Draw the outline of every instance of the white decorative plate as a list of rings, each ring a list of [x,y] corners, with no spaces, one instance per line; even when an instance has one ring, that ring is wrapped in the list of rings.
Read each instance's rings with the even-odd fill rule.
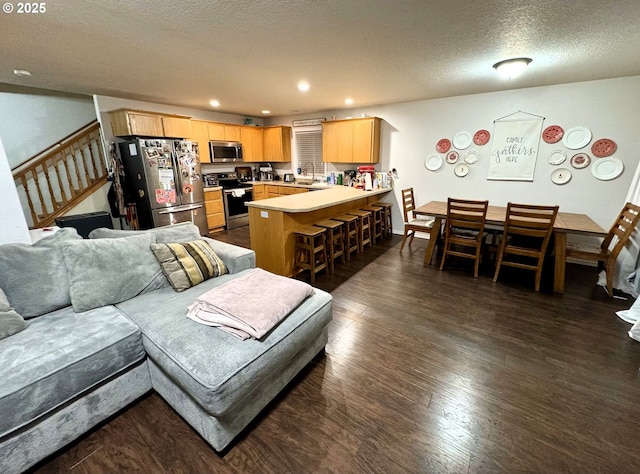
[[[560,185],[565,184],[570,181],[572,175],[569,169],[565,168],[561,168],[554,170],[551,174],[551,181],[556,184]]]
[[[591,131],[587,128],[582,126],[576,126],[566,131],[562,139],[562,143],[566,148],[576,150],[585,147],[591,141],[592,137]]]
[[[464,159],[465,163],[470,164],[470,165],[475,163],[478,161],[478,157],[476,151],[472,150],[470,150],[467,154]]]
[[[558,165],[562,163],[566,160],[567,156],[563,151],[559,150],[555,150],[550,153],[548,158],[548,162],[553,165]]]
[[[460,150],[465,149],[471,145],[473,138],[472,134],[465,131],[461,131],[456,134],[453,139],[453,143],[454,147]]]
[[[456,176],[461,177],[463,177],[467,175],[469,171],[469,167],[468,165],[464,163],[460,163],[454,168],[454,172]]]
[[[610,180],[619,176],[624,171],[624,166],[621,160],[613,157],[609,157],[607,158],[602,158],[595,160],[591,167],[591,171],[594,177],[601,180]]]
[[[433,154],[426,158],[425,163],[426,170],[427,169],[431,171],[435,171],[439,169],[443,164],[443,160],[441,156]]]

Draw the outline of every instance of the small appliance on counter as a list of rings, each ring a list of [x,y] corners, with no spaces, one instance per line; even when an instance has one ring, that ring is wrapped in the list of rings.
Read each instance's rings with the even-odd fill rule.
[[[285,173],[283,179],[284,182],[287,183],[291,183],[295,182],[295,175],[292,173]]]
[[[252,168],[248,166],[238,166],[240,167],[235,167],[235,172],[237,175],[239,183],[240,182],[251,182],[253,179],[253,175]]]
[[[216,173],[204,173],[202,176],[203,180],[203,184],[204,188],[210,188],[219,186],[219,184]]]
[[[262,166],[259,168],[260,174],[260,181],[272,181],[274,178],[273,167],[269,164],[265,165],[267,166]]]

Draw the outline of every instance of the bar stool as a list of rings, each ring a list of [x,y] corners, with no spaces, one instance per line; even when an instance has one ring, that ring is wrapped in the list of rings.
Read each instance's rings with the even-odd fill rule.
[[[322,270],[327,270],[327,254],[325,242],[326,229],[310,225],[296,228],[295,232],[296,243],[294,264],[296,268],[300,268],[301,271],[306,269],[310,270],[311,282],[315,283],[315,274]],[[294,274],[297,273],[294,267]]]
[[[385,237],[392,237],[392,214],[391,210],[393,205],[391,203],[378,201],[372,204],[383,208],[383,233]]]
[[[359,249],[363,253],[365,245],[372,246],[371,231],[371,211],[364,211],[357,209],[346,212],[347,214],[357,216],[358,218],[358,237]]]
[[[371,212],[371,235],[373,244],[375,244],[378,239],[382,240],[383,234],[383,214],[384,208],[375,204],[369,204],[371,205],[364,206],[359,209]]]
[[[336,259],[341,257],[342,263],[345,263],[344,229],[345,223],[340,221],[329,219],[325,219],[314,223],[314,226],[322,227],[326,229],[326,236],[328,259],[330,266],[330,273],[334,273]]]
[[[351,258],[351,253],[359,254],[359,250],[358,225],[359,217],[346,214],[331,218],[334,220],[344,222],[344,234],[343,239],[345,247],[345,253],[347,262],[349,262]]]

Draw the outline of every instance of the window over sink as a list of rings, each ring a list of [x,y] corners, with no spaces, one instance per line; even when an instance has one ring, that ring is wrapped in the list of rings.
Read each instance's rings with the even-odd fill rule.
[[[295,160],[294,169],[300,168],[303,173],[306,171],[307,177],[312,177],[314,174],[316,178],[322,180],[326,174],[325,165],[322,159],[322,129],[321,125],[313,125],[315,126],[295,127],[293,135],[294,140]]]

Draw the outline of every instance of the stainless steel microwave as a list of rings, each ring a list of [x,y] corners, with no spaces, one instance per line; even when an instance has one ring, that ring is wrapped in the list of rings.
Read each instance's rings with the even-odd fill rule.
[[[214,141],[210,141],[209,143],[211,158],[213,163],[232,162],[239,162],[243,161],[242,152],[242,146],[240,142]]]

